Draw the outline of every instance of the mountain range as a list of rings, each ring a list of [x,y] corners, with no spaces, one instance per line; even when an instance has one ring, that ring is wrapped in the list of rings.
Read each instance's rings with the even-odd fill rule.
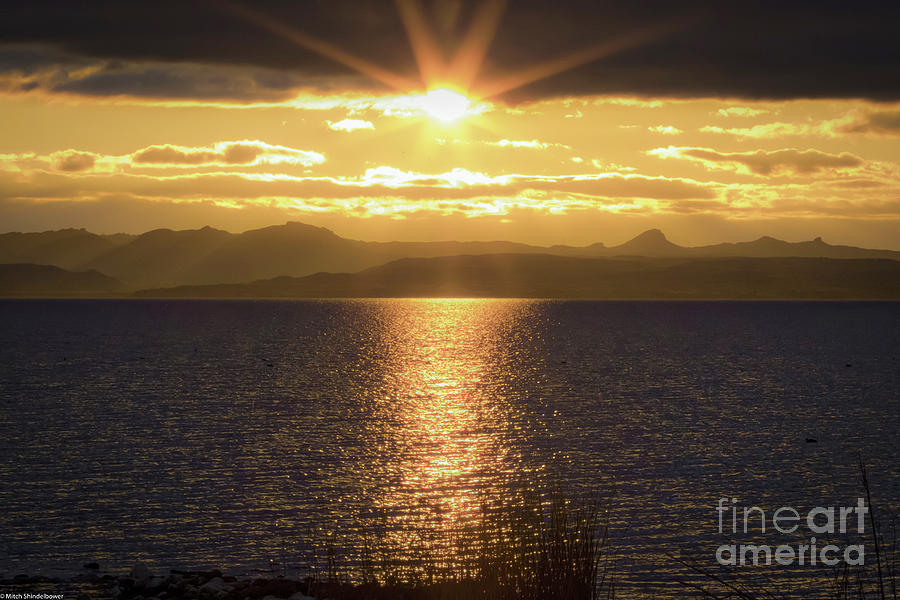
[[[303,277],[281,277],[248,283],[189,286],[137,291],[136,296],[148,298],[361,298],[384,297],[497,297],[605,299],[900,299],[900,262],[887,259],[770,258],[583,258],[536,254],[493,254],[402,259],[355,273],[319,273]]]
[[[158,229],[138,235],[122,234],[98,235],[79,228],[35,233],[0,233],[0,263],[25,263],[54,266],[73,271],[95,271],[120,281],[125,288],[133,289],[243,283],[280,277],[298,278],[322,272],[353,273],[402,259],[444,257],[466,255],[539,255],[572,258],[642,257],[664,259],[749,258],[789,258],[886,259],[900,262],[900,252],[831,245],[818,238],[811,241],[794,243],[763,237],[754,241],[691,247],[678,246],[669,241],[661,231],[652,229],[621,245],[557,246],[543,247],[511,242],[367,242],[343,238],[327,229],[294,222],[235,234],[209,227],[195,230]]]

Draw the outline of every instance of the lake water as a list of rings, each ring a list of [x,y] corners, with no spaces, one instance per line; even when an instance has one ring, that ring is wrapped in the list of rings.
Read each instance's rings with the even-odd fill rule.
[[[485,500],[528,494],[600,499],[608,509],[622,597],[676,597],[683,589],[671,579],[683,570],[673,556],[712,568],[721,543],[715,506],[721,496],[764,508],[852,505],[861,494],[857,456],[867,463],[878,515],[888,525],[900,506],[900,303],[712,302],[575,302],[499,300],[224,301],[47,301],[0,301],[0,575],[74,573],[91,560],[116,573],[141,560],[153,569],[217,567],[241,574],[254,569],[303,567],[328,535],[352,563],[362,530],[377,533],[398,552],[421,553],[455,527],[476,519]],[[781,590],[807,589],[809,568],[774,566],[738,569],[737,577],[765,577]],[[771,545],[792,538],[769,531],[741,538]]]

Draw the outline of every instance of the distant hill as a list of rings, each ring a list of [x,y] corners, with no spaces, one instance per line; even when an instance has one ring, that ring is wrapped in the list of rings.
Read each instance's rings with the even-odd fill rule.
[[[892,260],[900,260],[900,252],[888,250],[870,249],[838,245],[830,245],[818,237],[811,241],[799,242],[788,242],[765,236],[753,241],[733,243],[725,243],[692,247],[679,246],[669,241],[663,232],[657,229],[651,229],[618,246],[606,247],[601,244],[587,247],[583,255],[600,256],[689,257],[721,257],[776,258],[803,257],[812,258],[880,258]]]
[[[171,284],[189,281],[195,282],[230,281],[219,271],[210,271],[207,279],[202,275],[203,263],[235,237],[231,233],[207,227],[202,229],[175,231],[167,229],[154,230],[138,236],[126,244],[115,248],[95,258],[83,265],[108,274],[134,285],[147,285]]]
[[[818,237],[811,241],[791,243],[780,240],[768,236],[764,236],[754,241],[734,243],[727,243],[691,248],[687,248],[689,256],[726,256],[759,257],[802,257],[853,258],[883,258],[893,260],[900,260],[900,252],[884,250],[867,249],[849,246],[837,245],[830,245]]]
[[[658,258],[771,257],[874,258],[900,260],[900,252],[830,245],[818,238],[810,242],[791,243],[764,236],[756,241],[693,247],[683,247],[670,242],[660,230],[650,230],[621,245],[609,247],[599,243],[583,247],[563,246],[542,247],[510,242],[366,242],[342,238],[328,229],[292,222],[236,234],[210,228],[178,231],[159,229],[136,236],[121,235],[101,236],[81,230],[66,230],[38,233],[12,233],[0,235],[0,263],[24,262],[53,265],[76,270],[94,269],[120,280],[133,288],[246,282],[283,276],[299,277],[319,272],[355,272],[403,258],[428,258],[446,256],[496,254],[547,254],[565,257],[602,257],[637,256]]]
[[[495,254],[422,259],[403,259],[356,273],[320,273],[300,278],[281,277],[244,284],[228,284],[144,290],[137,293],[139,297],[245,298],[430,297],[522,297],[627,299],[900,299],[900,262],[883,259],[765,258],[664,258],[582,258],[547,255]]]
[[[10,297],[37,296],[84,296],[113,294],[122,292],[125,286],[119,281],[94,270],[79,272],[68,271],[55,266],[28,264],[0,264],[0,296]]]
[[[197,230],[157,229],[122,241],[111,236],[98,236],[79,230],[26,234],[16,233],[0,235],[0,262],[30,262],[82,269],[95,269],[136,287],[171,285],[243,282],[284,275],[300,276],[322,271],[343,272],[357,271],[404,257],[428,257],[475,253],[526,253],[547,252],[544,248],[508,242],[364,242],[342,238],[327,229],[294,222],[235,234],[207,227]],[[75,252],[76,244],[88,238],[94,244],[91,252]],[[57,242],[57,238],[62,239],[53,250],[47,245]]]
[[[133,240],[136,236],[121,234],[105,236],[94,234],[82,229],[66,229],[62,230],[31,233],[8,233],[0,235],[0,263],[32,263],[53,265],[68,269],[82,267],[116,248]]]

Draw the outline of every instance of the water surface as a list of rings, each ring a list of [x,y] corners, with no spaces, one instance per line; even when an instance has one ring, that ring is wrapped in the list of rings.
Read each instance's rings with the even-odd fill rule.
[[[56,301],[0,301],[0,574],[66,574],[94,559],[115,572],[141,560],[156,569],[221,566],[236,571],[303,567],[328,533],[336,532],[350,561],[361,531],[376,532],[384,544],[412,554],[440,546],[452,530],[477,518],[485,499],[516,498],[525,490],[546,497],[607,498],[623,594],[673,596],[681,589],[670,581],[679,568],[666,553],[710,565],[720,543],[714,507],[721,496],[768,508],[852,504],[860,493],[856,461],[865,458],[885,518],[896,515],[900,498],[899,383],[900,305],[891,303],[721,302],[574,302],[499,300],[199,301]],[[766,574],[783,583],[805,571],[772,566]],[[762,543],[779,543],[779,537],[751,536]]]

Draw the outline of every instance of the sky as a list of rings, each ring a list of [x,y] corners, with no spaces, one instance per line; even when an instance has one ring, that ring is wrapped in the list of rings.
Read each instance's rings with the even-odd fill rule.
[[[137,2],[32,0],[0,3],[0,231],[36,231],[72,227],[107,233],[212,226],[236,232],[295,220],[327,227],[345,237],[368,240],[509,240],[540,244],[620,243],[649,228],[661,228],[673,242],[689,245],[751,240],[765,234],[797,242],[820,236],[830,242],[900,250],[900,44],[895,33],[900,4],[883,2],[709,2],[435,1],[311,0],[244,2],[213,0]]]

